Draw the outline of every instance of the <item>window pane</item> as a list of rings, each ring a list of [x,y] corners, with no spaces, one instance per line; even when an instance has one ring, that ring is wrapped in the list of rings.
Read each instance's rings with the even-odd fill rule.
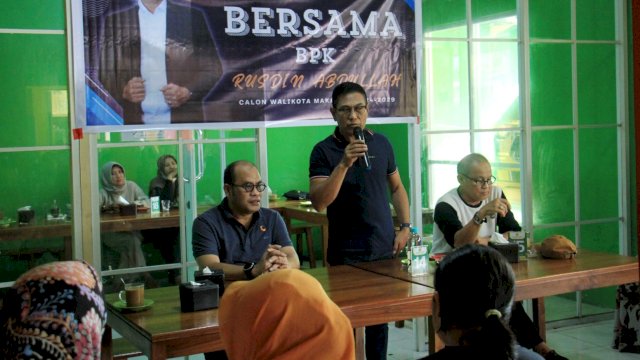
[[[478,18],[474,17],[473,38],[490,38],[513,39],[517,39],[517,19],[515,15],[515,2],[511,1],[513,3],[514,9],[506,13],[499,13],[497,12],[490,14],[485,18]],[[475,2],[474,2],[474,14],[477,7]]]
[[[592,224],[586,224],[581,226],[581,239],[579,248],[589,249],[590,250],[610,253],[614,254],[618,254],[619,224],[616,222],[608,222],[610,223]]]
[[[536,0],[534,1],[529,1],[529,23],[530,25],[529,30],[531,38],[558,39],[571,39],[571,0]]]
[[[530,61],[531,67],[530,82],[531,108],[531,118],[532,126],[559,125],[572,125],[572,83],[571,46],[566,44],[532,44]]]
[[[450,134],[433,134],[427,135],[426,141],[428,148],[429,160],[442,161],[451,161],[456,163],[470,153],[470,137],[469,133],[454,133]]]
[[[16,147],[58,145],[69,145],[69,126],[67,88],[66,37],[61,35],[0,34],[0,47],[2,51],[0,66],[5,73],[0,90],[0,96],[3,100],[0,121],[4,127],[0,135],[0,143],[4,147]],[[42,62],[46,58],[46,65]]]
[[[532,155],[533,219],[534,225],[573,221],[575,220],[574,208],[575,200],[574,194],[573,149],[573,138],[571,130],[558,130],[554,131],[538,131],[532,133],[532,146],[534,150]]]
[[[53,151],[43,151],[8,153],[0,153],[0,161],[3,165],[1,174],[3,178],[8,180],[3,183],[3,197],[0,203],[0,221],[5,231],[5,226],[9,233],[0,233],[0,282],[14,281],[17,277],[28,269],[43,263],[59,260],[71,260],[71,243],[72,223],[68,215],[71,211],[71,178],[70,162],[71,156],[69,150],[55,150]],[[19,226],[18,208],[28,207],[33,211],[33,218],[26,224]],[[57,217],[51,210],[57,206]]]
[[[433,175],[429,179],[428,190],[429,188],[429,201],[428,205],[430,208],[434,208],[437,200],[447,192],[457,186],[457,160],[455,164],[429,164],[429,173]]]
[[[515,218],[521,223],[522,217],[522,207],[520,185],[520,140],[519,131],[504,131],[502,132],[481,132],[475,134],[474,152],[481,153],[490,161],[493,175],[496,177],[496,185],[503,189],[505,195],[511,203]]]
[[[578,115],[580,124],[616,124],[616,62],[615,45],[590,44],[588,45],[578,45],[577,54],[578,86]]]
[[[424,32],[426,36],[449,37],[467,37],[466,24],[466,0],[450,0],[446,1],[438,0],[424,0],[422,3],[422,13]]]
[[[615,40],[615,11],[616,1],[606,0],[581,0],[576,2],[577,40]]]
[[[519,115],[518,96],[519,92],[518,77],[518,66],[517,43],[475,43],[474,48],[474,77],[475,81],[473,89],[474,95],[474,120],[476,128],[515,127],[519,127]]]
[[[425,41],[426,64],[425,72],[426,78],[426,90],[425,88],[427,125],[430,130],[460,130],[469,128],[468,73],[468,55],[466,43],[460,42],[435,42]]]
[[[19,1],[3,1],[3,10],[0,14],[0,27],[9,29],[13,28],[22,29],[45,29],[49,30],[54,29],[61,30],[65,28],[65,1],[60,1],[21,0]],[[54,57],[47,57],[47,62],[52,60]]]
[[[616,128],[610,129],[583,129],[579,131],[580,171],[580,206],[581,220],[618,217],[618,187],[617,132]]]

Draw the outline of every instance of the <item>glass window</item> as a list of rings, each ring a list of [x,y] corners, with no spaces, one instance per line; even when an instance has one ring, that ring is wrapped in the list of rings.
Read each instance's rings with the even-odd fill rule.
[[[616,86],[616,52],[615,45],[611,44],[587,44],[585,45],[577,45],[578,100],[578,115],[580,124],[613,124],[617,123],[616,102],[617,97]]]
[[[571,125],[573,120],[572,99],[572,76],[568,76],[572,71],[572,59],[571,46],[567,44],[537,44],[530,45],[530,82],[531,120],[532,126],[559,125]]]
[[[436,41],[425,41],[425,73],[427,77],[425,92],[426,99],[427,125],[430,130],[456,130],[469,129],[468,51],[466,43],[462,42]]]
[[[519,127],[520,121],[518,101],[519,95],[518,64],[517,43],[500,43],[483,42],[474,44],[473,61],[473,69],[474,85],[472,89],[473,93],[474,127],[483,129],[511,127]]]

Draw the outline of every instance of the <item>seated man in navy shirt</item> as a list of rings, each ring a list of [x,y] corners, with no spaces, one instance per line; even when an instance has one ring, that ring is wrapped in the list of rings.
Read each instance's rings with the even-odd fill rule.
[[[224,172],[224,190],[226,196],[218,206],[210,209],[196,218],[193,224],[193,254],[200,269],[206,267],[223,270],[227,281],[252,279],[266,272],[289,268],[299,268],[299,259],[293,247],[285,224],[279,213],[273,210],[261,207],[261,194],[266,188],[255,165],[247,161],[237,161],[228,165]]]

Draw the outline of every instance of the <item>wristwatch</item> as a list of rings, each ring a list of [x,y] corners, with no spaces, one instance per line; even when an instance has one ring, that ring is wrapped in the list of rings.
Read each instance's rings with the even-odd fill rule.
[[[243,273],[244,271],[245,277],[249,280],[250,280],[254,278],[254,275],[252,274],[252,270],[256,264],[253,262],[250,263],[246,263],[243,268]]]
[[[473,217],[473,222],[478,225],[482,225],[482,224],[487,222],[486,218],[481,219],[478,214],[480,213],[478,212],[476,212]]]
[[[399,226],[399,230],[402,230],[404,228],[411,228],[411,224],[409,223],[401,223]]]

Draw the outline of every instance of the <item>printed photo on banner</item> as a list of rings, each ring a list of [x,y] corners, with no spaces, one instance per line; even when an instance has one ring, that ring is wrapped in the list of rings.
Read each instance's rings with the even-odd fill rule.
[[[74,18],[82,17],[83,36],[81,41],[74,39],[74,47],[81,43],[85,61],[73,65],[85,71],[76,71],[77,96],[85,99],[78,102],[79,126],[91,131],[125,131],[164,127],[184,128],[191,124],[236,124],[240,127],[260,127],[266,122],[327,120],[327,110],[331,105],[331,89],[340,82],[351,81],[361,84],[369,95],[369,117],[402,119],[406,122],[416,121],[417,113],[417,87],[414,2],[406,0],[301,1],[139,0],[83,0],[81,5],[75,3],[72,13]]]

